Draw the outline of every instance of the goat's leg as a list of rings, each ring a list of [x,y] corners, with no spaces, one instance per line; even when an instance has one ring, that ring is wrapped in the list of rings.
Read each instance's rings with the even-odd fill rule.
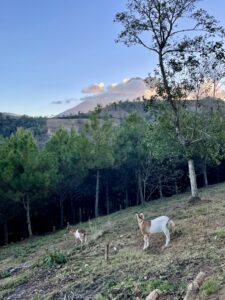
[[[143,250],[147,249],[146,248],[146,236],[145,234],[143,238],[144,240],[144,245]]]
[[[143,250],[145,250],[145,244],[146,244],[145,240],[145,236],[143,236],[144,241],[144,245]]]
[[[149,242],[148,235],[144,235],[144,246],[143,250],[146,250],[148,248],[149,244]]]
[[[149,240],[150,238],[147,234],[146,237],[146,248],[150,247],[149,246]]]
[[[168,245],[170,241],[170,233],[168,228],[166,226],[163,231],[166,237],[166,243],[164,247],[166,248]]]

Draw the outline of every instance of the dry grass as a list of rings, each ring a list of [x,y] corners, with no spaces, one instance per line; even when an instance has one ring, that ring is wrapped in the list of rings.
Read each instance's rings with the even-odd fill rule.
[[[88,243],[84,246],[74,243],[73,236],[65,235],[65,231],[7,246],[0,249],[1,272],[24,262],[31,261],[33,265],[29,270],[22,270],[14,275],[0,280],[0,299],[58,299],[96,299],[100,300],[109,299],[143,299],[153,288],[162,288],[167,295],[166,299],[182,299],[187,285],[196,275],[201,270],[207,272],[209,279],[213,277],[213,282],[209,280],[202,293],[202,299],[216,299],[215,293],[223,293],[221,288],[225,282],[225,227],[225,185],[221,184],[201,191],[202,203],[194,206],[188,206],[189,194],[181,195],[146,204],[144,208],[138,207],[132,208],[82,224],[88,233]],[[150,247],[145,253],[142,249],[143,241],[138,229],[134,215],[137,210],[145,212],[146,219],[165,214],[169,216],[175,221],[176,225],[169,248],[163,251],[160,249],[166,240],[162,234],[152,235]],[[41,262],[49,249],[59,250],[63,252],[67,259],[67,263],[49,268],[42,266]],[[110,244],[108,261],[103,260],[106,243]],[[212,290],[214,295],[207,296]],[[25,276],[28,271],[30,277]],[[17,281],[18,277],[23,279]],[[9,298],[4,295],[8,294]]]

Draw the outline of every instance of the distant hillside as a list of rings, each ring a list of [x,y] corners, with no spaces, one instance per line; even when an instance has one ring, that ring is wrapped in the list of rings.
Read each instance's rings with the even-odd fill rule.
[[[38,141],[40,145],[44,143],[61,127],[65,127],[69,132],[72,128],[79,132],[80,130],[88,120],[91,112],[87,113],[79,113],[75,115],[65,116],[60,116],[53,118],[34,118],[26,116],[15,116],[13,115],[0,113],[0,135],[7,136],[16,131],[16,127],[23,127],[31,130]],[[151,108],[154,110],[158,104],[162,102],[157,101],[150,103],[150,111],[146,112],[144,109],[144,105],[143,101],[136,101],[121,101],[112,103],[104,107],[101,112],[100,116],[104,116],[106,113],[112,119],[115,125],[121,124],[122,120],[128,116],[132,112],[138,112],[143,115],[149,120],[153,119],[152,118]],[[213,109],[225,109],[225,102],[220,99],[205,98],[197,102],[194,100],[188,100],[183,102],[183,106],[187,109],[192,111],[203,112]]]

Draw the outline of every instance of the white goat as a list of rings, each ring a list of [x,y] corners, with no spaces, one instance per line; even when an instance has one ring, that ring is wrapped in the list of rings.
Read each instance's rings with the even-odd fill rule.
[[[150,221],[145,220],[144,218],[144,214],[142,213],[136,213],[136,216],[140,230],[144,238],[144,245],[143,250],[147,249],[149,246],[149,239],[151,234],[163,232],[165,234],[166,238],[166,243],[164,247],[167,247],[170,241],[170,233],[168,227],[174,227],[175,223],[166,216],[161,216]]]
[[[75,239],[75,241],[79,241],[78,240],[82,243],[85,242],[86,244],[86,231],[83,229],[77,229],[73,227],[71,227],[68,223],[67,227],[67,231],[72,234],[74,235]]]

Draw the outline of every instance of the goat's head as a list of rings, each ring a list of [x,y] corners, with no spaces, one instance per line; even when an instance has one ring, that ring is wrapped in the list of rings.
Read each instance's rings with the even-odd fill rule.
[[[86,231],[84,229],[80,229],[79,231],[80,237],[81,240],[85,240],[86,235]]]
[[[69,233],[74,233],[75,231],[75,229],[69,225],[67,225],[67,228],[66,228]]]
[[[144,220],[144,214],[142,213],[136,213],[136,218],[139,224],[140,223]]]

